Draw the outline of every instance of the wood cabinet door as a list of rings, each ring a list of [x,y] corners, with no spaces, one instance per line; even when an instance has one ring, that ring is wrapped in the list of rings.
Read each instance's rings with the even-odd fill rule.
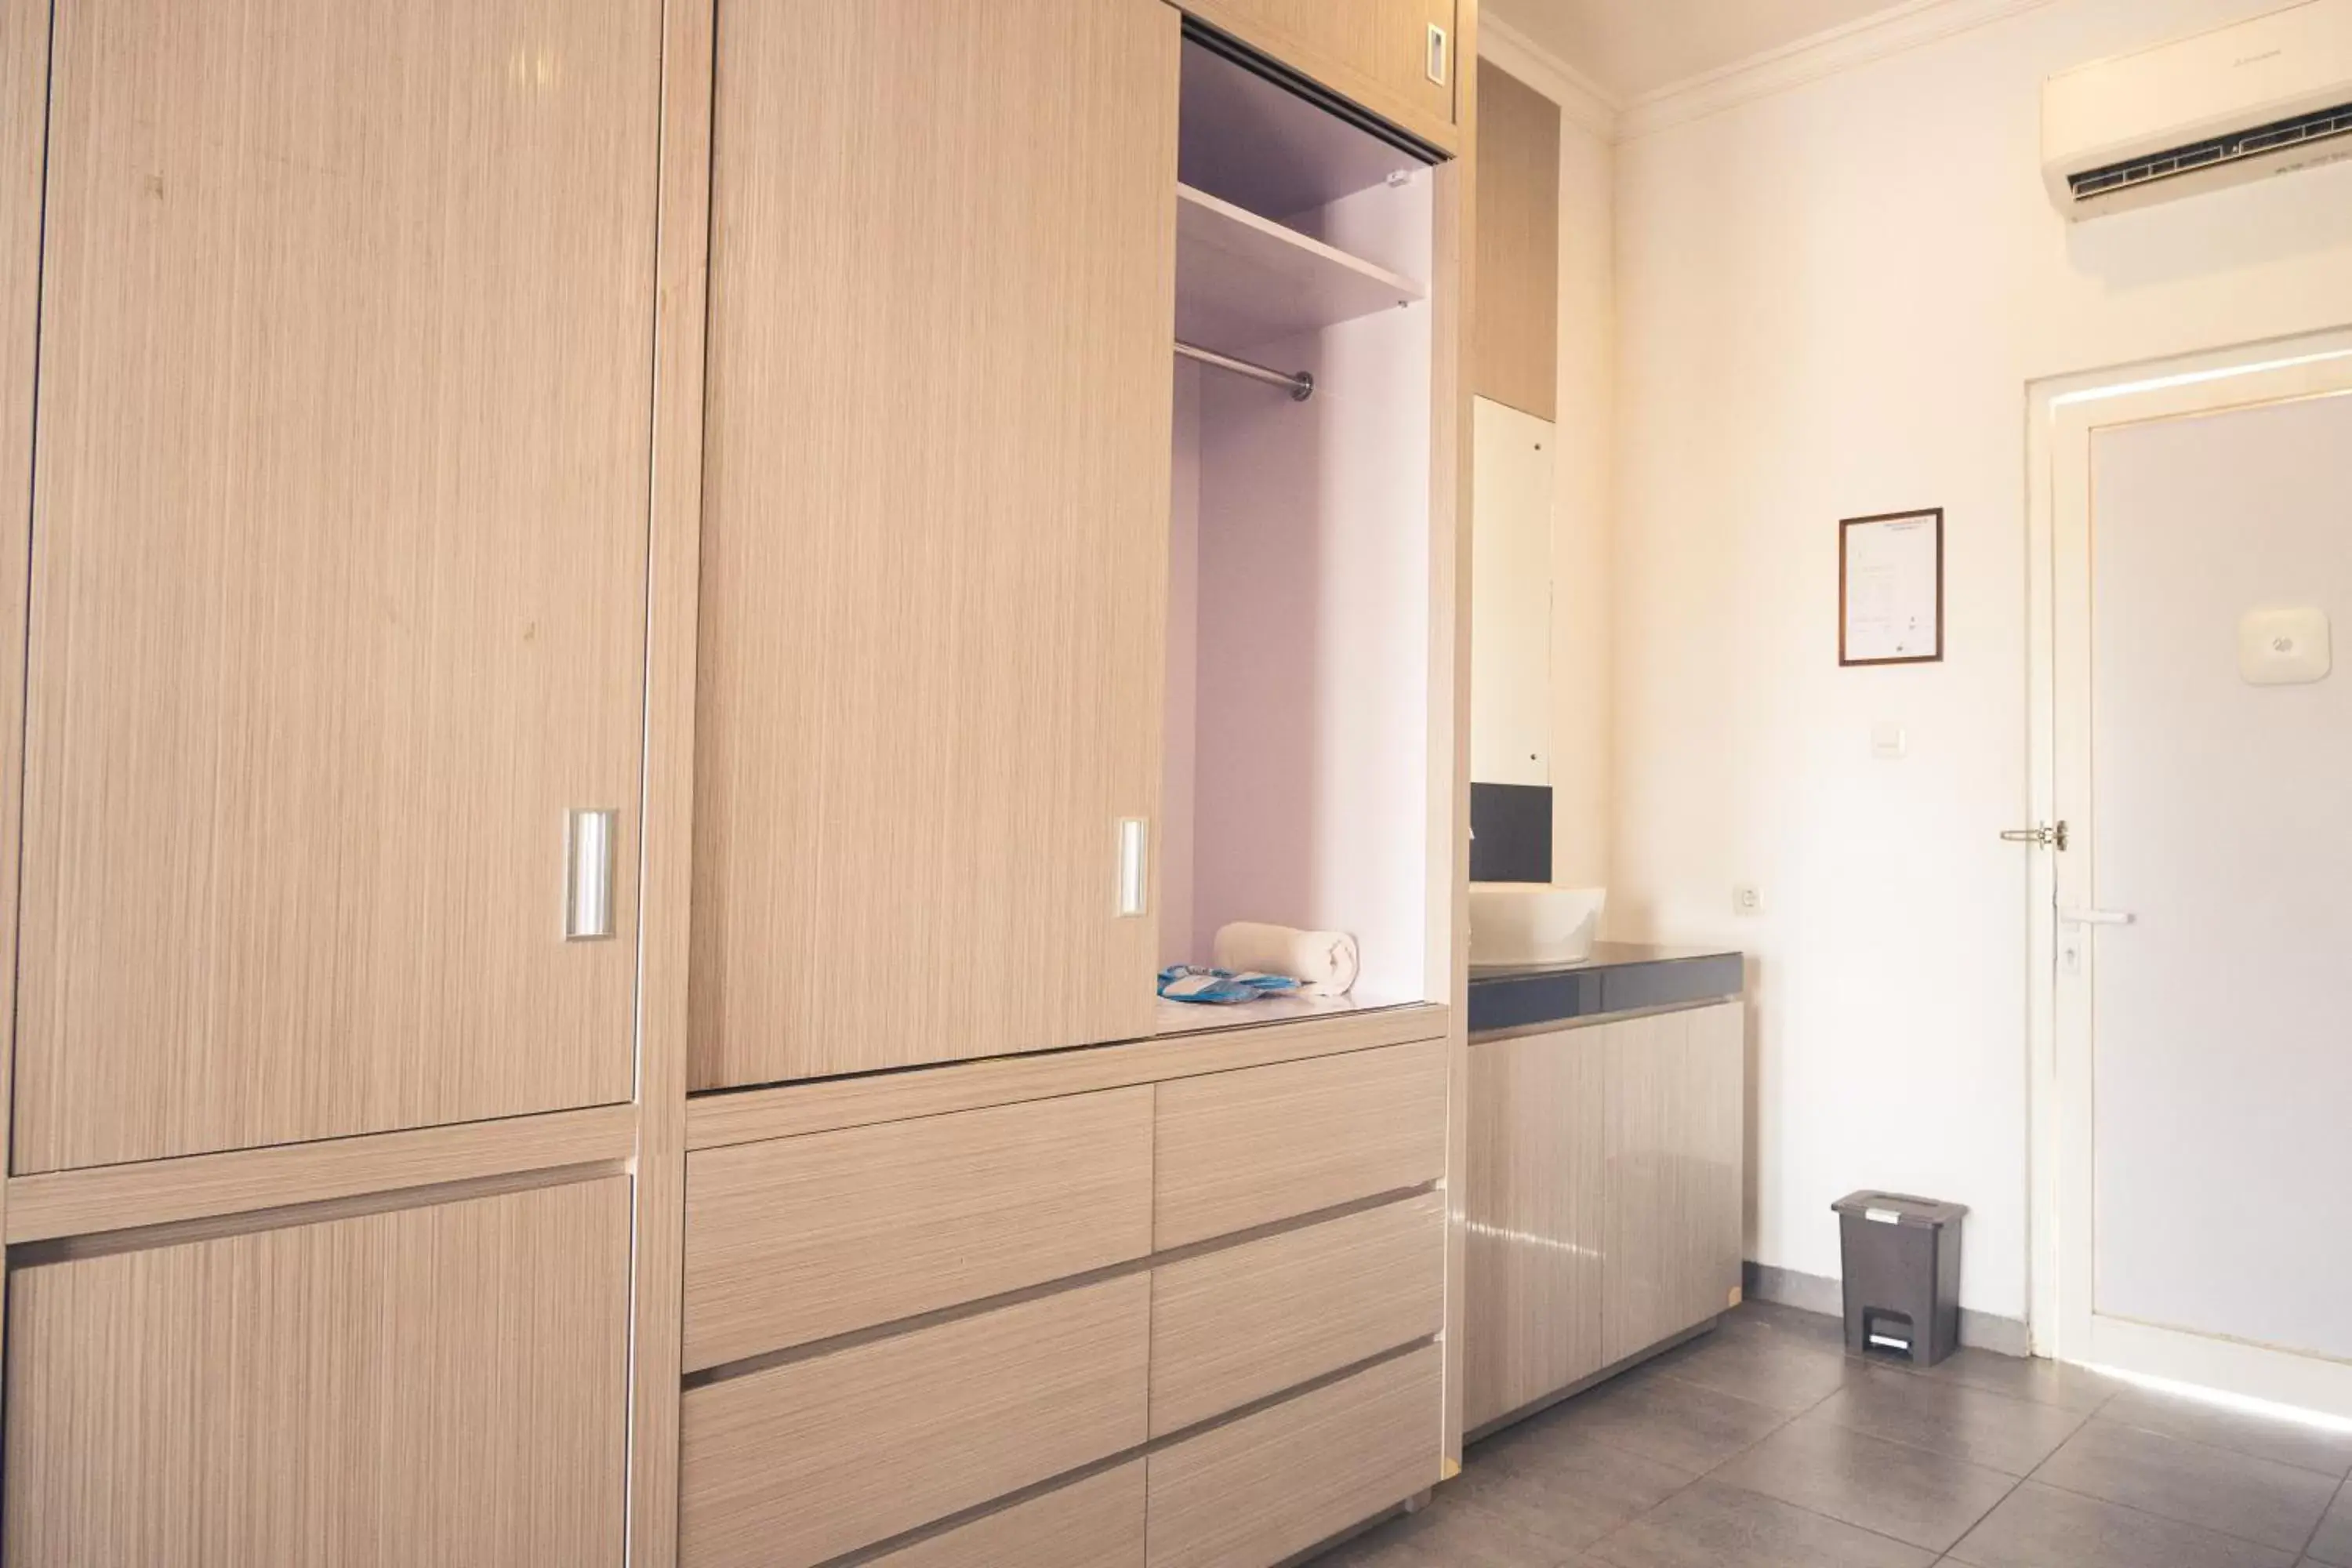
[[[1588,1026],[1478,1043],[1470,1047],[1470,1123],[1467,1150],[1464,1350],[1465,1426],[1475,1429],[1602,1369],[1603,1261],[1608,1240],[1605,1140],[1608,1029]]]
[[[1606,1185],[1609,1204],[1603,1312],[1604,1360],[1612,1363],[1727,1310],[1741,1279],[1744,1173],[1744,1005],[1734,1003],[1607,1025]]]
[[[719,6],[698,737],[691,1084],[708,1089],[1082,1044],[1149,1032],[1155,923],[1118,915],[1118,822],[1154,815],[1159,789],[1171,471],[1178,16],[1158,0],[878,0],[854,6],[740,2]]]
[[[586,1568],[622,1561],[630,1246],[628,1182],[619,1177],[16,1269],[8,1287],[5,1558],[22,1568],[159,1563],[208,1568],[494,1563],[505,1568]]]
[[[1184,0],[1183,9],[1445,151],[1456,146],[1458,60],[1456,47],[1457,0]]]
[[[310,0],[57,0],[53,19],[30,583],[21,979],[15,1107],[17,1169],[32,1172],[306,1140],[625,1100],[632,1089],[635,811],[641,760],[660,0],[434,0],[386,5]],[[616,810],[616,941],[563,941],[567,811]]]

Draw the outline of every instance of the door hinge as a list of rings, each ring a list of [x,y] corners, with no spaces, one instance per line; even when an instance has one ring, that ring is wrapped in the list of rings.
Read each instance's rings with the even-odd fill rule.
[[[2070,838],[2068,825],[2062,820],[2053,825],[2043,825],[2026,829],[2003,831],[2000,836],[2004,842],[2021,843],[2050,847],[2064,853],[2069,847]]]

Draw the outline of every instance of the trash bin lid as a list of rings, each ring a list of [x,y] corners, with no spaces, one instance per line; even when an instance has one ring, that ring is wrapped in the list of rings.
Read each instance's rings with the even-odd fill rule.
[[[1863,1217],[1874,1221],[1935,1228],[1957,1222],[1969,1212],[1968,1205],[1897,1194],[1864,1191],[1854,1193],[1832,1205],[1833,1211],[1842,1215]]]

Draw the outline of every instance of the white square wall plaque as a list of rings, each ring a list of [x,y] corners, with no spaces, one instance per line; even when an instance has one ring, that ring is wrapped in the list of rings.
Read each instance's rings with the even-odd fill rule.
[[[2240,673],[2247,683],[2258,686],[2309,684],[2326,679],[2332,669],[2331,626],[2327,614],[2320,608],[2303,608],[2253,610],[2242,619],[2239,639]]]

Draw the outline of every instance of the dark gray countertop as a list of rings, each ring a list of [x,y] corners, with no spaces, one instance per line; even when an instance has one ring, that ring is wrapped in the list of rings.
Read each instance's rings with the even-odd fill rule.
[[[1473,1035],[1649,1009],[1696,1005],[1738,996],[1744,988],[1744,956],[1737,950],[1600,942],[1588,959],[1572,963],[1528,966],[1471,966],[1468,1027]]]

